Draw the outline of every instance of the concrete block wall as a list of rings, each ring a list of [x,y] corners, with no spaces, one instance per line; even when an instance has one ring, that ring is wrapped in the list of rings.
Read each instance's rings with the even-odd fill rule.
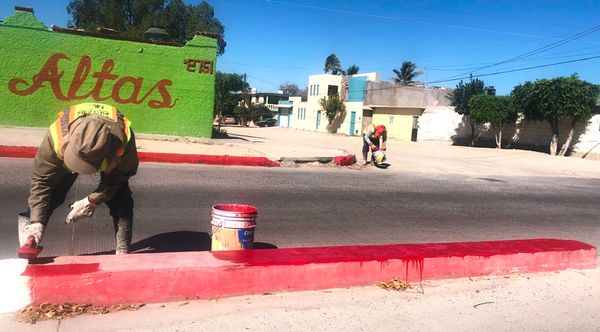
[[[365,99],[365,105],[398,106],[409,108],[425,108],[429,106],[448,106],[450,102],[446,97],[452,90],[442,89],[435,89],[395,85],[389,82],[376,81],[378,82],[367,81],[367,91]]]
[[[596,156],[600,156],[600,114],[595,114],[588,122],[586,126],[586,130],[579,136],[579,140],[574,147],[574,152],[579,155],[586,156],[592,154]]]
[[[431,106],[426,108],[419,119],[418,128],[418,141],[444,141],[451,142],[454,135],[456,135],[456,130],[463,120],[462,116],[455,112],[453,107],[449,106]]]
[[[537,150],[547,152],[549,148],[552,133],[548,121],[535,121],[520,120],[516,124],[503,126],[502,128],[503,146],[510,148],[524,148]],[[576,125],[573,140],[571,144],[574,153],[579,154],[600,154],[600,115],[594,115],[588,122],[580,122]],[[476,126],[475,134],[477,146],[495,146],[494,133],[493,128],[488,125]],[[470,137],[470,127],[465,118],[454,128],[454,133],[451,138],[455,143],[462,144],[468,144]],[[559,147],[565,142],[569,133],[571,124],[571,120],[564,120],[559,122]]]

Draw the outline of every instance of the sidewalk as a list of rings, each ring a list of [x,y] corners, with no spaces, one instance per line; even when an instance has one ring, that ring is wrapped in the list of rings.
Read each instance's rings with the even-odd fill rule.
[[[397,172],[420,172],[438,174],[455,174],[471,176],[550,176],[596,178],[600,178],[600,161],[583,159],[572,157],[553,157],[545,153],[523,150],[480,148],[453,146],[448,142],[425,141],[421,142],[401,142],[390,138],[388,142],[387,159],[393,165],[386,171]],[[180,154],[192,156],[232,156],[254,158],[264,158],[278,162],[293,161],[297,163],[316,162],[330,162],[334,157],[353,154],[360,162],[362,145],[361,137],[322,133],[284,128],[271,127],[267,128],[228,126],[224,128],[230,137],[212,139],[179,137],[143,134],[136,134],[138,151],[142,153],[161,153],[166,158],[174,154]],[[46,128],[32,128],[0,127],[0,146],[22,146],[37,147],[46,133]],[[376,169],[371,167],[354,169]]]
[[[228,298],[149,304],[136,311],[122,311],[100,315],[86,314],[60,321],[52,320],[39,321],[34,325],[18,321],[15,313],[0,314],[0,331],[61,331],[81,331],[84,325],[87,331],[321,331],[598,331],[600,327],[600,270],[550,272],[535,274],[512,274],[508,276],[466,278],[413,283],[411,288],[404,291],[388,291],[372,286],[324,290],[243,296]]]

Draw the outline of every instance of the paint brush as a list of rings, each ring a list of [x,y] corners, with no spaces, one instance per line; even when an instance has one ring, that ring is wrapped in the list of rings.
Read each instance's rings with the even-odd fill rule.
[[[38,246],[33,238],[16,250],[18,257],[30,260],[37,258],[41,251],[42,251],[43,247]]]

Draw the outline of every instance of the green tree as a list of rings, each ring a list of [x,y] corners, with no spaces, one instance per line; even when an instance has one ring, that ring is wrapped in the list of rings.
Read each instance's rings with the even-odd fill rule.
[[[261,120],[274,117],[274,113],[264,104],[255,104],[253,105],[252,106],[252,110],[250,120],[255,122]]]
[[[512,97],[508,96],[476,95],[470,97],[469,106],[471,117],[475,123],[480,124],[489,123],[493,128],[497,148],[501,150],[502,136],[502,125],[514,123],[517,119],[518,113],[514,106]]]
[[[347,75],[354,75],[359,73],[359,67],[355,65],[349,66],[345,73]]]
[[[415,83],[414,78],[423,74],[421,71],[416,71],[417,67],[415,63],[408,61],[404,61],[400,69],[393,69],[393,72],[397,75],[394,79],[395,83],[402,85],[410,85]]]
[[[576,74],[569,77],[559,77],[551,79],[540,79],[533,82],[528,81],[515,87],[512,92],[516,105],[523,113],[526,119],[536,121],[549,121],[552,133],[550,145],[550,154],[564,156],[570,146],[573,137],[575,124],[580,121],[587,121],[591,116],[591,109],[595,105],[600,94],[599,86],[579,79]],[[568,137],[560,151],[558,151],[559,133],[559,121],[564,119],[571,119],[571,126]]]
[[[233,111],[233,114],[239,118],[242,126],[248,126],[249,122],[251,121],[252,115],[252,107],[246,107],[246,105],[243,104],[236,106]]]
[[[320,99],[320,103],[322,110],[325,114],[328,120],[328,129],[330,133],[335,133],[341,124],[341,120],[345,117],[345,112],[346,110],[345,105],[337,93],[330,96]]]
[[[288,95],[291,96],[300,96],[302,100],[306,100],[308,95],[308,90],[306,87],[302,89],[295,83],[286,82],[281,84],[280,83],[279,90],[283,91],[283,93]]]
[[[478,79],[472,79],[467,83],[465,83],[461,80],[454,90],[446,97],[451,101],[451,106],[454,106],[456,112],[461,115],[466,116],[469,122],[471,134],[470,137],[470,146],[474,146],[474,138],[475,124],[470,114],[469,101],[471,97],[475,95],[484,94],[486,90],[484,82]]]
[[[244,93],[249,87],[245,81],[243,76],[239,74],[224,73],[217,71],[215,79],[215,99],[213,116],[217,119],[220,127],[220,121],[223,116],[228,115],[233,115],[236,106],[238,106],[243,99]]]
[[[334,75],[338,75],[343,73],[343,71],[341,68],[340,59],[339,61],[338,57],[333,53],[327,57],[325,62],[324,73],[326,74],[329,72]]]
[[[248,126],[251,121],[254,122],[268,118],[273,118],[273,112],[264,104],[254,104],[249,107],[242,105],[236,106],[234,109],[234,114],[239,117],[243,126]]]
[[[67,11],[72,18],[68,25],[92,31],[99,27],[109,28],[117,30],[127,37],[142,38],[145,31],[151,27],[163,27],[169,34],[172,41],[182,44],[193,38],[196,32],[200,31],[214,33],[217,38],[217,55],[223,54],[226,46],[224,38],[224,27],[214,15],[214,8],[204,0],[197,5],[186,4],[181,0],[71,0],[67,6]]]
[[[283,91],[283,93],[292,96],[300,96],[302,91],[298,85],[299,84],[288,82],[286,82],[279,85],[279,90]]]

